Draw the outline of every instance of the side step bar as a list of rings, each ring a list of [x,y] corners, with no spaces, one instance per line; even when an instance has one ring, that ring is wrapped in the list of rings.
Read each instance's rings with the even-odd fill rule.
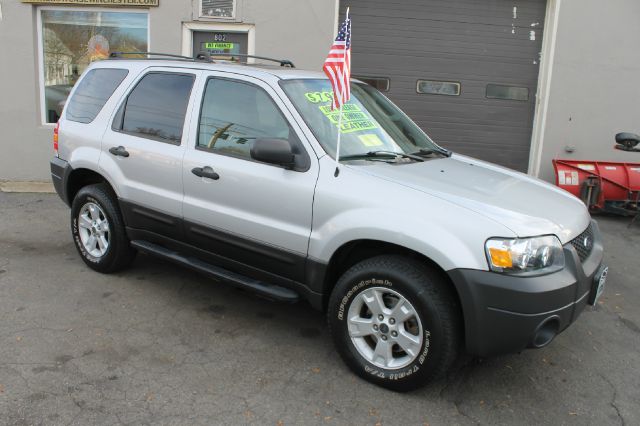
[[[157,256],[161,257],[174,263],[186,266],[192,269],[218,279],[220,279],[236,287],[248,290],[261,296],[273,300],[291,303],[297,302],[299,298],[297,293],[287,288],[267,283],[233,272],[211,264],[192,257],[187,257],[159,245],[141,240],[133,240],[130,245],[139,250]]]

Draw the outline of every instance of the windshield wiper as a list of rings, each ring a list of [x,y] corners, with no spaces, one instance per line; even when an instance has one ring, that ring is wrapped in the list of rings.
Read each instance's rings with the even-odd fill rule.
[[[380,150],[371,151],[364,153],[349,155],[340,157],[340,160],[372,159],[377,157],[380,158],[386,157],[395,159],[399,157],[406,158],[421,162],[425,161],[423,158],[417,155],[400,152]]]
[[[421,148],[420,150],[411,154],[411,155],[422,156],[426,156],[434,154],[440,154],[449,157],[452,155],[452,152],[443,148],[431,149]]]

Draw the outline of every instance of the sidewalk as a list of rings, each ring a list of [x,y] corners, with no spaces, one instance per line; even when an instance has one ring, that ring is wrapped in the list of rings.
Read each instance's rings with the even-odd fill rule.
[[[0,192],[15,193],[54,193],[55,191],[52,182],[32,181],[4,181],[0,180]]]

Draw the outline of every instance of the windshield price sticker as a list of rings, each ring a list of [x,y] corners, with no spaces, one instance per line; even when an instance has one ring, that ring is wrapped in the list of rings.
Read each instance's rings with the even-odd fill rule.
[[[348,133],[366,130],[377,129],[378,127],[377,123],[365,112],[361,110],[360,106],[356,104],[344,104],[342,111],[342,119],[340,129],[341,133]],[[329,119],[331,123],[337,126],[340,119],[340,114],[339,110],[332,110],[330,105],[325,105],[323,106],[319,106],[320,111]]]
[[[381,146],[385,143],[380,139],[378,135],[374,133],[375,134],[369,134],[359,135],[358,138],[362,143],[364,146],[371,147]]]
[[[324,91],[322,92],[309,92],[305,93],[305,96],[309,102],[313,103],[326,102],[331,102],[333,98],[333,92],[331,91]]]
[[[359,105],[351,103],[345,103],[342,108],[342,119],[340,129],[340,133],[351,133],[365,130],[378,129],[379,127],[376,122],[372,120],[368,113],[362,110]],[[333,91],[318,91],[316,92],[308,92],[304,94],[308,101],[315,104],[322,102],[332,102],[333,96]],[[340,110],[331,110],[331,105],[322,105],[318,107],[322,113],[329,119],[331,123],[337,126],[340,121]]]
[[[350,112],[345,110],[346,104],[343,108],[342,117],[342,122],[360,121],[367,120],[369,117],[363,112],[359,110],[356,105],[349,105],[357,108],[352,108]],[[321,108],[323,113],[332,123],[338,125],[340,118],[340,114],[339,110],[330,110],[330,106],[328,111],[322,110],[322,106]]]

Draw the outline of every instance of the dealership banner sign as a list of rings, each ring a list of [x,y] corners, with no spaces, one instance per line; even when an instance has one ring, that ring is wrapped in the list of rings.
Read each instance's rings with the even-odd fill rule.
[[[39,4],[68,4],[77,5],[100,6],[116,6],[123,7],[121,6],[144,7],[155,7],[159,6],[159,0],[22,0],[22,3]]]

